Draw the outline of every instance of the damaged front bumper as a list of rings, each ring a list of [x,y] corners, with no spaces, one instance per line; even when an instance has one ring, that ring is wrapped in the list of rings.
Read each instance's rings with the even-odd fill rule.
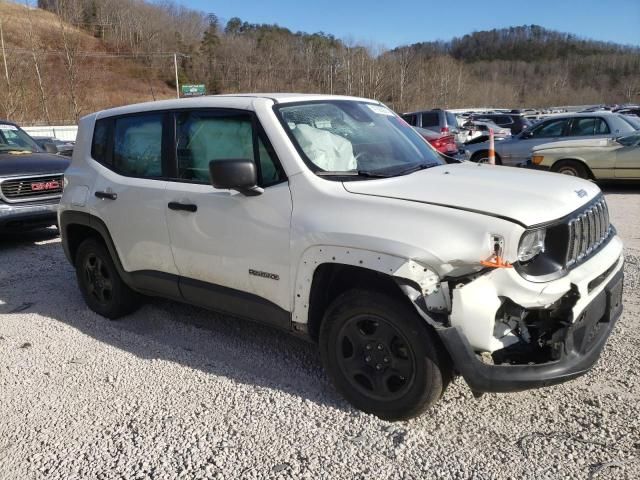
[[[553,385],[578,377],[591,369],[597,360],[622,310],[623,271],[619,270],[586,307],[576,321],[568,327],[562,340],[558,359],[544,363],[515,365],[511,364],[502,364],[498,365],[485,363],[478,357],[459,327],[450,327],[437,330],[453,361],[455,368],[465,380],[472,390],[478,392],[511,392]]]
[[[463,283],[451,285],[451,310],[447,321],[434,326],[449,354],[456,370],[475,392],[510,392],[546,386],[563,382],[584,374],[595,364],[622,310],[623,269],[622,244],[616,236],[605,247],[588,261],[556,280],[537,283],[526,280],[512,269],[496,269]]]

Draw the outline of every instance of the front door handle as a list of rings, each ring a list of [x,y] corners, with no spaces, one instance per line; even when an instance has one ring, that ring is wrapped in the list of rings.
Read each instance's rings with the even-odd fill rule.
[[[185,204],[177,202],[169,202],[168,204],[168,208],[172,210],[180,211],[195,212],[197,211],[197,205],[193,204]]]
[[[96,191],[95,193],[95,197],[102,199],[106,199],[115,200],[117,199],[117,194],[112,192]]]

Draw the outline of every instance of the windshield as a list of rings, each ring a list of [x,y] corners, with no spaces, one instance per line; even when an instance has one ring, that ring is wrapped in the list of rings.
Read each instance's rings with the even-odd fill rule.
[[[33,139],[25,132],[14,125],[6,124],[0,124],[0,151],[20,151],[39,152],[41,150]]]
[[[617,139],[617,142],[625,146],[630,146],[635,147],[640,146],[640,131],[633,134],[627,136],[621,137]]]
[[[622,115],[621,118],[631,125],[634,129],[639,130],[640,130],[640,117],[636,117],[631,115]]]
[[[310,168],[319,175],[392,176],[410,173],[419,169],[446,163],[438,154],[419,134],[397,115],[382,105],[363,102],[339,100],[337,101],[318,101],[277,106],[276,109],[284,126],[293,142]]]

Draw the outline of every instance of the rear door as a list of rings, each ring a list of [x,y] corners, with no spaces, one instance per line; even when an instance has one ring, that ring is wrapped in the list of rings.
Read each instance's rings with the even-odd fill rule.
[[[98,172],[90,198],[90,208],[107,226],[124,269],[129,272],[155,271],[169,273],[177,273],[172,257],[165,215],[164,191],[166,187],[166,150],[162,143],[167,141],[163,135],[167,130],[168,115],[161,112],[148,112],[132,115],[98,120],[95,125],[91,156],[99,163],[94,166]]]
[[[610,135],[611,131],[606,121],[599,117],[577,117],[572,119],[569,131],[567,134],[568,139],[576,139],[588,137],[605,137]]]
[[[175,113],[175,177],[167,186],[164,199],[173,255],[180,275],[180,290],[188,301],[242,316],[251,317],[263,307],[276,317],[284,319],[283,313],[291,309],[289,263],[289,244],[292,201],[288,183],[275,153],[253,113],[239,110],[205,109],[179,112]],[[217,189],[211,186],[209,178],[209,161],[233,158],[251,159],[256,162],[260,184],[265,190],[261,195],[249,197],[235,191]],[[188,209],[174,209],[175,204],[188,205]]]

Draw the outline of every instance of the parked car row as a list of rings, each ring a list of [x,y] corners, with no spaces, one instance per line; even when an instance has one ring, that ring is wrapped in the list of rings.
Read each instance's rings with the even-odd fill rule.
[[[578,178],[482,165],[483,144],[469,144],[479,165],[450,159],[465,132],[452,112],[437,110],[403,115],[404,121],[378,101],[325,95],[232,95],[153,102],[101,111],[81,118],[73,160],[47,153],[14,123],[0,123],[0,217],[23,227],[52,222],[56,211],[64,252],[75,269],[79,289],[90,310],[113,320],[134,311],[146,295],[164,297],[272,325],[317,343],[323,363],[337,390],[356,407],[389,420],[415,417],[438,400],[454,375],[461,375],[474,392],[507,392],[558,384],[583,374],[595,364],[622,310],[622,243],[611,225],[605,199],[596,185]],[[565,159],[558,148],[542,148],[549,138],[592,138],[603,144],[580,144],[586,161],[590,147],[619,159],[638,146],[633,126],[620,115],[593,113],[550,119],[495,142],[499,161],[505,165],[537,146],[532,164],[554,170],[552,158]],[[470,128],[480,130],[505,119],[469,117]]]
[[[632,134],[640,128],[634,119],[625,115],[608,112],[596,112],[592,113],[580,113],[555,116],[542,120],[512,138],[495,142],[495,153],[496,163],[509,166],[520,166],[528,160],[534,147],[552,142],[568,140],[578,140],[595,138],[614,139]],[[488,143],[477,143],[465,146],[465,158],[475,162],[486,162],[488,157]],[[588,178],[583,168],[583,178]]]

